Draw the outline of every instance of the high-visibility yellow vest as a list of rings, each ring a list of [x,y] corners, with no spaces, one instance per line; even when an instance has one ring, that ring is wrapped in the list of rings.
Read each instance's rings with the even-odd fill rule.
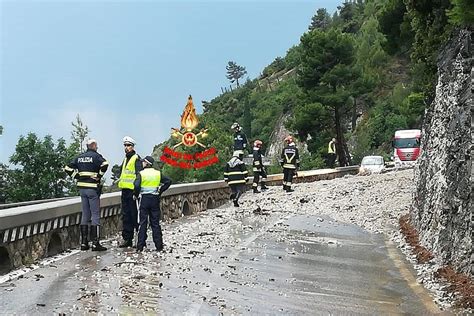
[[[141,194],[158,194],[158,188],[160,184],[161,180],[161,172],[153,168],[145,168],[144,170],[140,171],[141,181],[141,188],[140,190]]]
[[[122,166],[122,170],[118,185],[119,188],[126,189],[134,189],[134,182],[136,178],[136,171],[135,166],[137,158],[138,160],[138,155],[134,154],[129,160],[127,164],[126,157],[124,160]]]
[[[328,153],[331,154],[335,153],[335,152],[332,147],[332,145],[335,143],[332,141],[330,141],[328,147]]]

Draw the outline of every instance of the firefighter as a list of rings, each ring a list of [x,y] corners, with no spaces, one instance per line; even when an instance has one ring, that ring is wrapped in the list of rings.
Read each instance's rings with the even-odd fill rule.
[[[330,168],[334,168],[335,163],[336,159],[336,139],[334,138],[332,138],[328,145],[328,165]]]
[[[226,165],[224,175],[224,180],[227,182],[231,189],[232,193],[230,197],[233,201],[235,207],[239,207],[238,201],[244,190],[247,180],[248,172],[244,163],[239,157],[239,152],[234,152],[233,156],[230,161]]]
[[[120,168],[121,171],[119,179],[118,186],[121,190],[121,197],[122,217],[123,229],[122,231],[123,243],[119,245],[120,248],[133,247],[133,240],[134,230],[138,230],[138,213],[136,199],[134,195],[134,182],[138,173],[143,169],[139,156],[135,151],[134,147],[136,143],[134,139],[128,136],[123,138],[125,157]]]
[[[297,170],[299,167],[299,154],[298,149],[295,144],[293,140],[292,136],[288,136],[284,140],[286,144],[282,152],[280,161],[283,168],[284,177],[283,180],[283,189],[287,192],[291,192],[295,191],[291,188],[293,176],[297,175]]]
[[[259,140],[255,140],[253,150],[253,169],[254,177],[252,186],[253,190],[253,193],[261,193],[258,190],[258,186],[259,182],[260,182],[262,191],[268,189],[265,184],[267,175],[262,159],[263,155],[262,154],[262,146],[263,142]],[[261,177],[261,183],[260,181]]]
[[[149,218],[152,232],[153,241],[157,251],[163,251],[163,242],[162,233],[160,225],[160,219],[161,215],[160,206],[160,195],[169,188],[171,184],[171,179],[161,175],[161,172],[153,168],[154,159],[150,156],[146,156],[142,161],[143,170],[138,173],[134,183],[135,196],[138,200],[138,196],[141,194],[139,212],[139,227],[137,247],[137,252],[141,252],[146,245],[148,222]]]
[[[99,241],[100,235],[99,226],[100,228],[100,202],[101,186],[100,182],[102,178],[107,170],[109,164],[98,151],[97,140],[91,139],[87,141],[87,150],[75,158],[64,168],[67,174],[77,180],[77,186],[80,193],[82,204],[82,217],[80,226],[81,240],[81,250],[89,250],[89,221],[90,223],[90,235],[92,243],[92,251],[104,251],[108,249],[102,246]]]
[[[239,156],[240,160],[242,160],[244,156],[244,151],[245,151],[247,147],[248,141],[246,136],[241,129],[241,127],[237,122],[232,124],[231,129],[234,130],[234,140],[233,151],[237,153]]]

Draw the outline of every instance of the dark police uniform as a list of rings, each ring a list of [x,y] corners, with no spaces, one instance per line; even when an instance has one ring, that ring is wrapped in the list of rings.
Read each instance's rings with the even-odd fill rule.
[[[100,154],[93,150],[89,149],[72,160],[65,168],[66,173],[77,180],[77,186],[80,192],[82,204],[81,235],[81,249],[86,250],[89,248],[88,243],[88,225],[91,221],[91,238],[97,247],[99,235],[100,217],[100,180],[107,170],[109,164]]]
[[[135,188],[135,196],[141,195],[139,211],[139,227],[137,247],[137,251],[142,251],[146,244],[148,224],[148,219],[150,220],[150,224],[152,231],[153,240],[157,251],[161,251],[163,248],[163,241],[160,223],[161,212],[160,209],[160,195],[170,187],[171,183],[170,179],[161,175],[160,171],[156,170],[150,166],[142,170],[137,176],[134,184]]]
[[[234,202],[234,206],[239,207],[238,200],[245,188],[245,185],[247,181],[248,172],[245,165],[239,158],[234,156],[226,165],[224,173],[224,179],[229,185],[232,191],[231,198]]]
[[[122,190],[121,198],[122,214],[122,221],[123,225],[122,236],[124,240],[124,244],[119,246],[124,247],[132,246],[134,232],[134,228],[138,230],[138,211],[136,202],[134,198],[134,182],[138,173],[143,169],[140,157],[135,151],[132,151],[127,154],[120,168],[121,172],[120,175],[119,186]]]
[[[283,189],[288,192],[292,192],[293,190],[291,188],[293,177],[299,167],[299,155],[298,148],[294,145],[287,145],[283,150],[281,156],[281,160],[280,160],[284,175],[283,182]]]

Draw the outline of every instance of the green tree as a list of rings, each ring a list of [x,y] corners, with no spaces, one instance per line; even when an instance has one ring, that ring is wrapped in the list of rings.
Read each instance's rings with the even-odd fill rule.
[[[338,30],[333,29],[327,32],[315,30],[303,35],[301,39],[301,44],[303,49],[302,62],[299,73],[299,83],[306,92],[311,102],[318,102],[332,112],[337,141],[337,148],[340,165],[346,165],[350,160],[344,138],[343,116],[347,109],[348,98],[351,94],[347,88],[354,79],[355,76],[352,68],[352,64],[354,60],[354,53],[353,42],[351,36]]]
[[[0,162],[0,204],[6,203],[7,197],[7,191],[9,186],[8,183],[8,175],[9,171],[8,167],[4,164]]]
[[[252,121],[251,106],[250,102],[247,98],[244,106],[242,124],[243,130],[249,140],[249,142],[252,137]]]
[[[247,72],[245,68],[245,67],[239,65],[232,61],[229,61],[227,66],[226,67],[227,73],[226,77],[230,80],[231,83],[237,82],[236,83],[239,88],[239,79],[241,79]]]
[[[118,181],[121,173],[120,165],[114,164],[111,171],[111,179],[113,182],[114,183]]]
[[[312,17],[310,27],[309,25],[309,30],[319,29],[322,30],[326,30],[329,26],[331,22],[331,18],[329,14],[325,8],[321,8],[317,10],[316,14]]]
[[[460,26],[465,26],[474,25],[474,2],[471,0],[451,0],[452,6],[453,6],[451,10],[448,10],[447,15],[449,16],[449,20],[452,24]]]
[[[29,133],[26,137],[21,136],[16,146],[15,152],[11,157],[9,161],[17,167],[10,171],[8,177],[9,189],[7,193],[11,202],[27,201],[67,196],[69,193],[69,183],[65,180],[66,175],[63,169],[65,164],[72,159],[65,142],[61,137],[56,144],[50,135],[46,136],[41,140],[33,133]]]
[[[434,85],[436,81],[437,69],[437,58],[441,47],[446,41],[451,31],[451,27],[448,22],[448,17],[446,12],[451,9],[451,0],[404,0],[407,8],[407,14],[411,20],[411,24],[414,35],[414,41],[411,55],[414,86],[416,92],[423,92],[427,98],[429,104],[434,97]]]
[[[386,43],[385,37],[379,30],[379,21],[374,17],[369,17],[362,25],[360,30],[356,36],[355,44],[356,56],[356,62],[363,74],[375,77],[376,83],[380,81],[383,70],[387,63],[388,57],[382,46]]]
[[[385,50],[390,54],[394,54],[398,52],[405,54],[410,50],[413,40],[413,34],[410,23],[410,19],[407,13],[407,9],[403,0],[388,0],[383,7],[379,10],[377,15],[381,32],[385,35],[387,40],[383,45]]]
[[[86,146],[85,142],[90,132],[89,128],[84,124],[78,113],[75,121],[71,122],[73,129],[71,133],[71,138],[73,142],[71,146],[72,146],[73,149],[75,146],[75,150],[78,155],[80,153],[86,150]]]

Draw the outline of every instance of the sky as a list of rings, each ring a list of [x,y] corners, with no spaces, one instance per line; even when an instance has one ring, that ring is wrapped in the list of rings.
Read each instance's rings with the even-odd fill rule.
[[[230,59],[247,68],[249,78],[255,78],[276,56],[284,56],[287,50],[298,43],[301,35],[306,31],[312,17],[318,8],[325,7],[332,13],[340,2],[333,0],[300,1],[296,0],[226,1],[149,1],[44,1],[0,0],[0,123],[4,128],[0,141],[0,162],[7,163],[20,136],[32,132],[41,137],[48,135],[70,141],[71,123],[78,113],[91,131],[90,137],[98,140],[99,152],[113,164],[120,163],[123,158],[122,138],[127,135],[137,140],[136,150],[142,157],[151,153],[154,146],[169,137],[171,127],[180,127],[180,116],[185,106],[188,95],[192,94],[198,114],[202,112],[201,101],[212,99],[220,94],[221,87],[230,85],[225,76],[225,66]]]

